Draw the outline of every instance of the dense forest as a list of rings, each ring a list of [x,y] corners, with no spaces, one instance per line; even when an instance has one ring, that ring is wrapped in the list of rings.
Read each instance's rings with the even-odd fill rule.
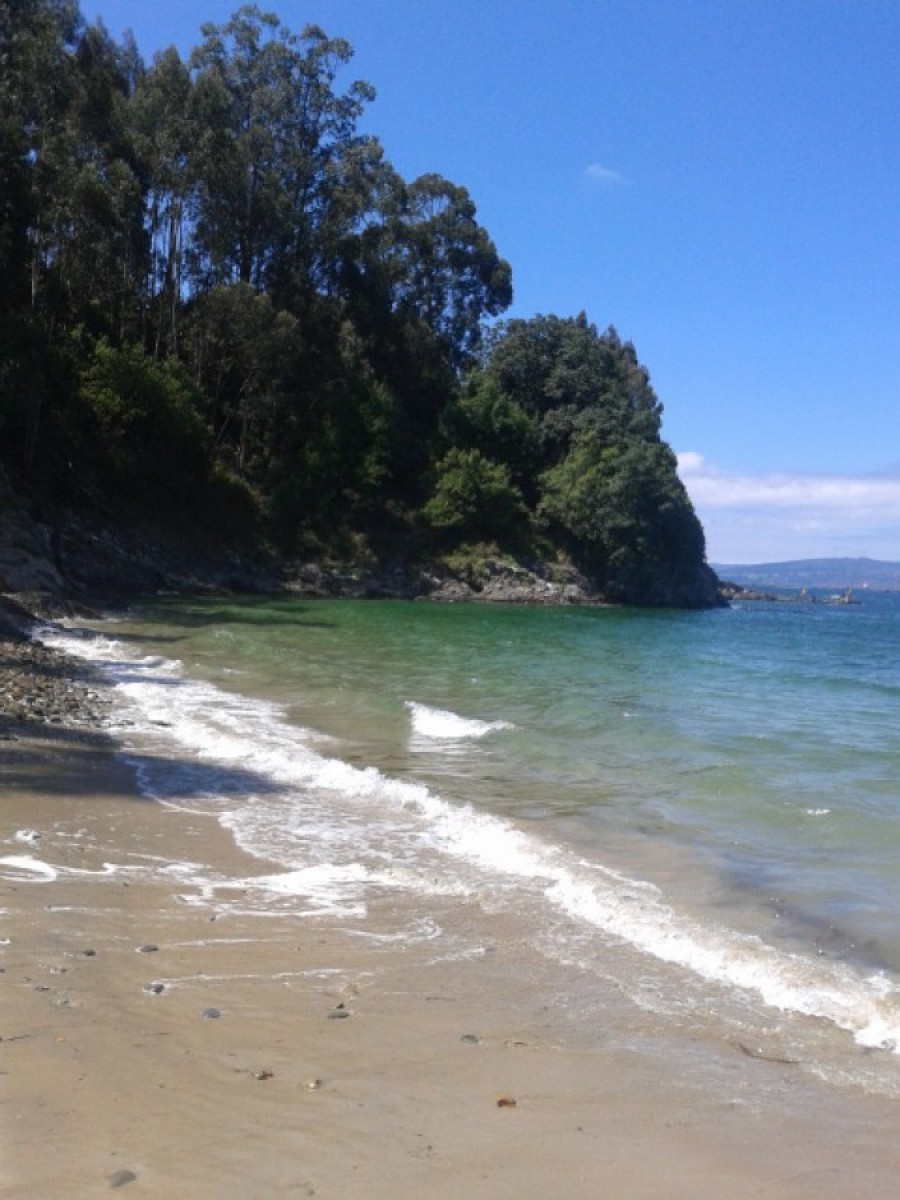
[[[612,599],[653,602],[677,592],[689,603],[706,568],[703,532],[660,434],[661,407],[632,345],[580,316],[500,320],[512,301],[512,278],[465,188],[433,173],[407,182],[392,168],[377,138],[360,132],[360,118],[375,96],[367,82],[342,83],[352,48],[313,25],[293,34],[275,16],[246,5],[223,26],[202,25],[199,43],[185,60],[171,47],[146,63],[130,37],[118,44],[100,24],[86,24],[74,0],[9,0],[0,7],[0,455],[18,489],[40,507],[73,506],[102,518],[178,525],[224,539],[265,542],[286,554],[450,555],[486,549],[522,561],[568,559]]]

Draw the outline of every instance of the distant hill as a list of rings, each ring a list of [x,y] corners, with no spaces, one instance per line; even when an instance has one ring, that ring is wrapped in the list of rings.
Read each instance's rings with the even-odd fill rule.
[[[900,590],[900,562],[891,562],[862,558],[823,558],[756,564],[713,564],[714,570],[722,580],[747,586],[779,588],[868,588],[889,591]]]

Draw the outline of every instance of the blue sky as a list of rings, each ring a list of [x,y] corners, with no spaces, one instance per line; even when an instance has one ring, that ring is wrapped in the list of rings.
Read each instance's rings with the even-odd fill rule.
[[[900,4],[897,0],[299,0],[262,4],[296,32],[309,22],[350,41],[356,56],[339,84],[365,78],[378,92],[363,127],[379,136],[392,163],[407,179],[432,170],[469,189],[485,227],[514,270],[514,316],[586,313],[601,329],[611,324],[635,345],[665,409],[663,430],[705,528],[710,561],[736,563],[838,555],[900,559]],[[173,42],[185,54],[198,42],[200,23],[225,21],[238,4],[218,0],[80,0],[87,19],[101,18],[116,38],[130,27],[145,58]]]

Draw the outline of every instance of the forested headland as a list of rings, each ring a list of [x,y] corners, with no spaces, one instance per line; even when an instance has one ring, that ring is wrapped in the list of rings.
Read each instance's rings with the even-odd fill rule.
[[[512,301],[512,271],[483,227],[467,189],[435,173],[404,180],[376,138],[359,129],[375,90],[349,76],[352,48],[314,25],[293,33],[275,16],[246,5],[223,26],[202,25],[197,46],[185,59],[172,47],[145,62],[137,45],[84,21],[75,0],[10,0],[0,8],[0,457],[15,490],[49,524],[74,511],[98,523],[145,523],[224,546],[265,546],[281,558],[381,562],[438,561],[464,571],[486,555],[524,564],[572,563],[608,600],[702,605],[714,602],[715,580],[705,561],[704,534],[661,434],[661,406],[631,343],[579,316],[502,320]]]

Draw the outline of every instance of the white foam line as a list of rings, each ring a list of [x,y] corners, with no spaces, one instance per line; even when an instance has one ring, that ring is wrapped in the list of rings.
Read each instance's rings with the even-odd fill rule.
[[[900,1017],[896,987],[860,976],[844,966],[783,953],[755,938],[697,924],[672,910],[647,886],[583,861],[469,805],[452,805],[422,785],[390,779],[372,767],[358,768],[342,760],[323,757],[298,741],[298,731],[284,722],[276,706],[219,691],[211,685],[185,679],[172,691],[181,665],[154,658],[123,662],[120,647],[111,669],[124,698],[152,724],[164,719],[166,726],[149,732],[178,742],[204,763],[221,770],[226,793],[229,771],[241,771],[281,789],[291,803],[264,816],[267,805],[244,803],[219,816],[246,850],[272,860],[297,851],[327,856],[327,861],[247,880],[202,884],[209,899],[219,890],[243,886],[270,895],[326,902],[304,915],[364,915],[362,889],[365,882],[430,888],[424,874],[413,871],[407,881],[390,872],[369,872],[357,861],[340,864],[335,856],[372,854],[373,829],[383,833],[397,856],[404,852],[416,864],[423,849],[436,850],[482,872],[482,886],[504,878],[539,896],[556,911],[704,979],[752,992],[773,1008],[824,1018],[850,1032],[860,1044],[900,1051]],[[492,729],[509,728],[506,722],[480,722],[409,701],[413,723],[439,737],[479,737]],[[69,649],[102,660],[113,655],[110,644],[79,642]],[[338,803],[321,804],[321,792],[330,792]],[[153,672],[168,682],[162,687]]]
[[[31,877],[34,882],[50,882],[56,880],[58,876],[57,870],[48,864],[29,855],[13,855],[0,858],[0,866],[22,874],[12,876],[11,878],[21,879],[23,874]]]

